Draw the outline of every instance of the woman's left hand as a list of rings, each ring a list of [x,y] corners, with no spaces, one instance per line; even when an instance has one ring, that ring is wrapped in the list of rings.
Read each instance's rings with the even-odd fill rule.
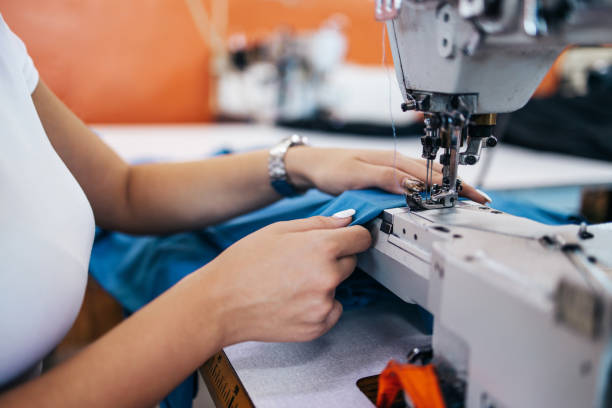
[[[315,187],[324,192],[336,195],[348,190],[371,188],[378,188],[395,194],[404,194],[407,187],[414,184],[418,180],[424,182],[426,175],[426,161],[419,159],[413,159],[392,151],[327,148],[318,148],[303,146],[298,146],[288,150],[285,160],[290,180],[297,188],[304,189]],[[462,183],[461,195],[480,204],[484,204],[490,201],[474,188],[466,183]],[[433,172],[433,183],[442,184],[442,166],[435,162]]]

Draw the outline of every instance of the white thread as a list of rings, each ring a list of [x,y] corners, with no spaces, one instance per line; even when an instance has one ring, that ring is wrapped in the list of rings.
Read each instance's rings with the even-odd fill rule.
[[[394,149],[393,156],[393,167],[394,181],[396,185],[401,185],[398,181],[397,174],[397,139],[396,128],[392,108],[392,82],[390,74],[387,66],[386,65],[386,23],[382,23],[382,66],[386,73],[388,82],[388,96],[389,112],[391,123],[393,138]]]

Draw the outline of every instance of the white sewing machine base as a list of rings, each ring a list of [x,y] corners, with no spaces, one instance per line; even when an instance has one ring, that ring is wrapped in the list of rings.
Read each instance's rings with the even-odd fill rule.
[[[434,362],[451,368],[468,407],[603,407],[612,362],[612,280],[609,273],[612,262],[612,227],[594,226],[585,231],[576,226],[552,227],[470,203],[460,203],[456,208],[413,212],[405,208],[389,209],[369,226],[374,238],[374,247],[360,257],[359,266],[407,302],[416,302],[435,315],[433,343]]]

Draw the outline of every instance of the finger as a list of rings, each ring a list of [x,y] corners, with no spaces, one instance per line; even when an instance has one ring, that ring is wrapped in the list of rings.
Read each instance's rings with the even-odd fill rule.
[[[354,271],[356,267],[357,263],[357,255],[351,255],[343,257],[338,260],[338,268],[340,273],[339,280],[338,284],[348,278]]]
[[[377,186],[388,191],[392,188],[394,192],[405,193],[405,189],[403,186],[407,185],[410,180],[418,180],[424,182],[426,178],[426,169],[425,167],[415,163],[411,163],[408,168],[404,167],[400,169],[395,169],[391,167],[381,166],[373,166],[378,168],[369,172],[378,172],[379,182]],[[435,183],[441,183],[442,176],[441,173],[433,172],[433,179]]]
[[[398,194],[404,194],[405,190],[403,186],[406,179],[415,179],[410,174],[398,169],[392,167],[380,165],[375,165],[363,162],[359,167],[356,173],[357,183],[362,188],[376,187],[391,193]]]
[[[427,161],[423,159],[411,158],[399,153],[394,157],[396,158],[387,161],[386,165],[397,168],[405,172],[410,173],[416,168],[427,168]],[[429,164],[432,166],[434,172],[438,172],[441,173],[444,167],[438,162],[433,161]]]
[[[334,304],[330,312],[324,322],[324,327],[320,335],[322,335],[329,331],[338,321],[342,314],[343,310],[343,306],[338,300],[334,300]]]
[[[278,227],[283,229],[286,231],[296,232],[314,230],[335,229],[345,227],[352,221],[352,216],[340,217],[315,216],[307,218],[281,222],[277,223]]]
[[[370,247],[372,238],[369,231],[365,228],[361,226],[356,225],[349,227],[326,231],[322,237],[324,239],[323,243],[328,246],[330,255],[336,258],[340,258],[362,252],[366,250]]]
[[[398,166],[401,170],[406,172],[410,174],[423,173],[426,175],[428,170],[426,161],[421,159],[411,159],[404,157],[398,161]],[[436,162],[432,161],[430,164],[431,168],[429,169],[434,175],[437,174],[442,175],[443,166]]]
[[[394,160],[397,168],[396,173],[406,177],[413,176],[422,181],[426,181],[427,171],[426,161],[422,160],[411,159],[398,153],[394,159],[393,152],[375,151],[365,151],[360,153],[360,157],[372,164],[377,163],[385,164],[392,168]],[[491,201],[467,183],[462,183],[462,190],[460,195],[478,203],[483,204]],[[433,163],[433,183],[438,184],[442,184],[442,172],[443,166],[438,163]],[[403,179],[400,186],[391,184],[391,188],[386,188],[378,185],[376,186],[391,192],[400,193],[406,192],[402,186],[406,183]],[[378,170],[384,173],[386,170]],[[387,174],[386,179],[390,178]]]
[[[460,195],[480,204],[486,204],[491,202],[490,198],[483,194],[473,187],[466,183],[462,183],[462,189]]]
[[[491,200],[469,184],[462,182],[462,189],[460,195],[478,203],[483,204],[490,202]],[[433,175],[433,183],[441,184],[443,176],[441,172],[442,168],[441,164],[435,163]],[[422,177],[423,173],[423,169],[425,171],[424,175],[426,176],[427,169],[423,161],[421,168],[415,174],[420,180],[424,180]],[[438,171],[437,169],[441,169]]]
[[[398,154],[396,160],[396,165],[403,170],[408,172],[416,166],[427,168],[427,161],[423,159],[417,158],[411,158],[401,154]],[[433,160],[430,164],[435,172],[442,172],[443,166],[439,163]]]
[[[492,201],[486,196],[467,183],[462,183],[462,190],[460,195],[478,203],[483,204]],[[410,174],[415,174],[420,180],[424,181],[422,170],[425,170],[425,178],[427,169],[426,162],[423,160],[417,160],[412,163],[407,163],[401,160],[401,168],[406,171],[406,169],[402,166],[408,166],[416,164],[420,166],[419,171]],[[441,164],[433,162],[433,169],[434,170],[433,177],[434,183],[441,184],[443,175],[442,174],[443,167]]]
[[[440,163],[433,161],[431,163],[432,167],[433,165],[433,170],[437,172],[441,173],[443,169],[443,167]],[[426,167],[427,167],[427,161],[423,159],[413,159],[415,163],[421,166]]]
[[[475,189],[475,188],[464,182],[461,184],[462,188],[460,195],[478,203],[483,204],[490,202],[490,199]],[[416,166],[410,173],[413,177],[411,178],[416,178],[421,181],[425,181],[427,175],[425,166]],[[434,171],[432,175],[432,183],[442,185],[443,176],[440,172]],[[406,192],[406,187],[410,182],[410,175],[407,179],[403,179],[401,188]]]
[[[424,160],[408,158],[398,153],[395,158],[393,152],[383,151],[367,151],[360,153],[359,157],[364,161],[363,171],[359,172],[362,176],[366,178],[376,174],[377,181],[373,186],[371,180],[362,180],[360,181],[368,187],[374,186],[393,193],[400,194],[406,193],[408,188],[409,193],[411,189],[411,180],[415,179],[424,182],[426,178],[427,172],[426,162]],[[433,163],[433,176],[439,176],[440,180],[442,176],[440,172],[443,167],[437,163]]]
[[[364,151],[359,151],[358,156],[362,161],[372,164],[393,167],[395,166],[403,171],[410,173],[410,170],[414,168],[414,166],[419,166],[426,167],[426,161],[422,159],[411,158],[398,152],[387,150],[362,150]],[[432,162],[434,171],[441,172],[443,167],[442,165],[436,162]]]

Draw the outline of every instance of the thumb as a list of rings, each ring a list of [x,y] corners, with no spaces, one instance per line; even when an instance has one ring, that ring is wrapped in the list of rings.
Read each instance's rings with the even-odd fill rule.
[[[350,224],[355,213],[355,209],[348,209],[336,213],[331,216],[317,216],[290,221],[283,223],[287,230],[295,232],[302,231],[328,229],[333,229],[345,227]]]
[[[334,300],[334,305],[331,311],[324,322],[324,328],[321,334],[322,335],[327,332],[337,323],[341,316],[343,311],[343,306],[338,300]]]

